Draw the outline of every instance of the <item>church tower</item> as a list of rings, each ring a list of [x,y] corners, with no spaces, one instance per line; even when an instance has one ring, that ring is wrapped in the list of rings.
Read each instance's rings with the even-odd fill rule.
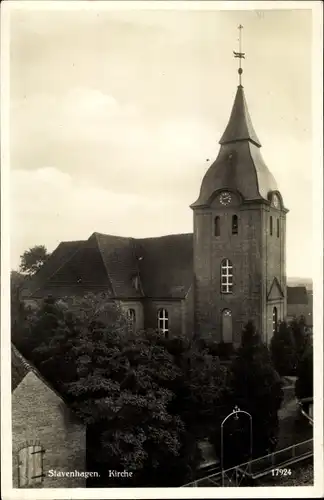
[[[274,178],[265,163],[260,152],[261,144],[253,127],[248,110],[241,79],[242,72],[241,61],[244,56],[240,47],[239,52],[234,52],[235,57],[239,58],[239,82],[229,122],[220,140],[220,149],[217,157],[204,176],[197,201],[191,205],[194,219],[194,294],[195,334],[200,335],[212,334],[216,340],[236,345],[240,343],[242,329],[248,320],[253,320],[264,341],[269,343],[274,331],[286,315],[286,216],[287,210]]]

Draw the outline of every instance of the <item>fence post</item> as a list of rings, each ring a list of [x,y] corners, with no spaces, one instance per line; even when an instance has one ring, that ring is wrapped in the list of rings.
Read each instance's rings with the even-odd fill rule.
[[[295,445],[293,445],[292,448],[292,457],[295,458]]]

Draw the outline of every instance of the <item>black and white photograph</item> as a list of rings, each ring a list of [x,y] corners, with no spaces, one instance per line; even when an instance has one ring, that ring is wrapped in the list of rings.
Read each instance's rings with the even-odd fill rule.
[[[323,228],[322,98],[322,2],[83,1],[6,1],[1,5],[1,156],[1,278],[2,488],[4,500],[76,498],[202,498],[321,497],[323,493]]]

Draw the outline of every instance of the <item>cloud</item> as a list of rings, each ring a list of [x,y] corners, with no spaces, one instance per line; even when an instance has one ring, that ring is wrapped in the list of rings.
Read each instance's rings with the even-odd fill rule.
[[[261,141],[264,159],[277,179],[290,213],[288,219],[287,263],[290,269],[303,267],[310,257],[310,158],[310,77],[311,19],[306,11],[272,11],[258,17],[255,12],[215,11],[197,12],[125,11],[104,13],[20,11],[13,14],[11,28],[11,115],[10,126],[13,209],[13,250],[40,242],[52,249],[62,239],[85,238],[94,231],[130,234],[149,235],[192,230],[192,214],[187,206],[197,198],[201,180],[208,166],[206,158],[214,159],[218,151],[218,141],[228,120],[236,88],[236,61],[231,58],[239,22],[245,26],[244,45],[247,55],[244,65],[244,85],[252,120]],[[304,240],[303,258],[296,254],[301,230]]]
[[[68,174],[62,172],[53,167],[46,167],[33,171],[16,170],[11,173],[11,251],[12,267],[17,267],[19,263],[19,256],[28,248],[37,244],[45,244],[51,252],[62,240],[71,240],[86,239],[95,231],[104,233],[135,237],[182,232],[187,225],[187,230],[191,231],[191,214],[188,206],[177,201],[157,198],[154,195],[143,197],[126,193],[116,193],[97,186],[90,186],[86,183],[76,181]],[[37,220],[37,231],[34,225]]]
[[[104,93],[96,89],[77,87],[62,95],[39,94],[15,104],[12,109],[11,132],[11,153],[12,167],[17,169],[38,170],[49,164],[77,179],[84,179],[88,184],[105,186],[114,192],[134,192],[143,196],[155,191],[155,196],[160,197],[175,195],[182,197],[186,196],[195,179],[199,181],[202,174],[196,168],[208,158],[215,156],[217,149],[214,130],[195,116],[171,117],[159,120],[147,115],[139,108],[128,102],[120,103],[112,95]]]

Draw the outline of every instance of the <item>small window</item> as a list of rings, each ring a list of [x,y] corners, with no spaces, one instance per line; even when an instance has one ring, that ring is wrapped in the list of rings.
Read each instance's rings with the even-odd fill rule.
[[[273,233],[273,219],[271,215],[270,217],[270,235],[274,234]]]
[[[136,322],[136,313],[134,309],[129,309],[127,312],[127,319],[129,327],[130,330],[133,331],[135,330]]]
[[[44,473],[43,472],[43,459],[44,449],[39,445],[30,445],[23,448],[18,452],[19,482],[19,487],[31,487],[39,485],[43,482]]]
[[[169,318],[168,313],[166,309],[160,309],[158,312],[158,330],[162,333],[167,337],[168,337],[169,329]]]
[[[233,267],[232,262],[228,259],[224,259],[221,264],[221,293],[232,293],[233,291]]]
[[[214,235],[216,236],[220,236],[220,217],[218,216],[216,216],[214,220]]]
[[[277,235],[278,239],[280,235],[280,221],[278,217],[277,219]]]
[[[238,219],[237,215],[233,215],[232,218],[232,234],[238,234]]]
[[[225,308],[222,312],[222,341],[226,343],[232,343],[233,341],[233,331],[232,318],[232,314],[231,310]]]
[[[275,306],[273,309],[273,315],[272,319],[273,327],[273,333],[275,333],[277,332],[278,324],[278,314],[277,309]]]

